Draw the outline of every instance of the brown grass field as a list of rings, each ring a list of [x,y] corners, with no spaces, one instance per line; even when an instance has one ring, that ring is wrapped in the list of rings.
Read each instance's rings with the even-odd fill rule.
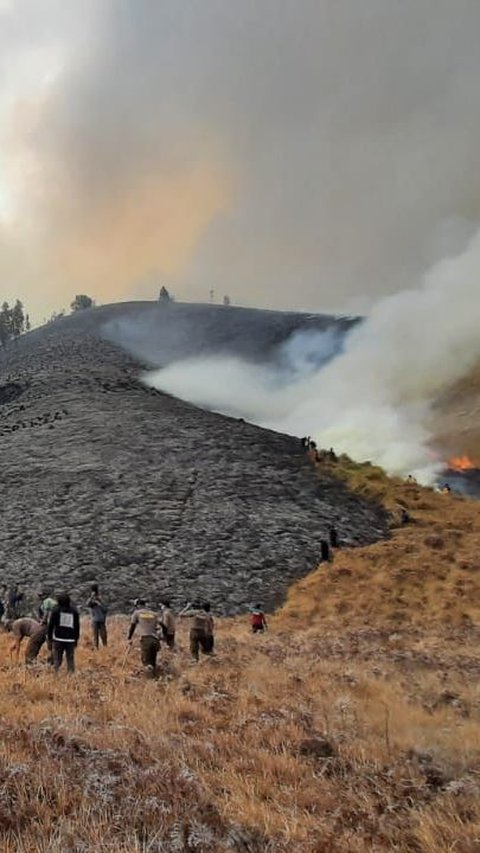
[[[480,701],[479,602],[480,504],[386,479],[377,469],[341,461],[335,468],[356,489],[382,500],[394,512],[403,504],[413,516],[412,524],[393,530],[392,539],[363,549],[337,551],[335,559],[292,587],[284,608],[271,618],[267,635],[251,637],[247,618],[217,621],[217,655],[196,665],[189,662],[187,625],[179,625],[178,652],[161,651],[161,675],[157,681],[143,680],[137,647],[125,660],[126,619],[110,619],[110,647],[94,652],[89,645],[89,625],[84,623],[75,676],[55,675],[42,663],[30,671],[9,661],[9,636],[0,635],[0,850],[27,853],[102,851],[211,851],[361,852],[372,851],[480,851]]]

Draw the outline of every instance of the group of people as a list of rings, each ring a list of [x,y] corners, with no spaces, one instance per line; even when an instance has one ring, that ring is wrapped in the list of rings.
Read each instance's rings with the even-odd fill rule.
[[[127,640],[130,648],[133,641],[133,637],[137,629],[140,638],[141,660],[148,677],[155,677],[157,669],[157,659],[162,639],[170,650],[175,649],[176,619],[170,607],[170,601],[163,601],[160,613],[150,608],[144,599],[136,599],[135,604],[135,609],[132,615],[128,632]],[[211,612],[211,606],[209,602],[198,602],[194,604],[189,604],[178,613],[179,618],[192,618],[190,633],[190,651],[193,659],[198,662],[201,652],[206,655],[211,655],[214,650],[214,622]]]
[[[68,671],[73,672],[75,668],[75,651],[80,635],[80,618],[78,609],[73,605],[69,593],[60,593],[55,598],[42,592],[38,594],[38,601],[36,617],[20,616],[11,610],[5,610],[2,620],[4,628],[12,633],[11,655],[18,657],[23,639],[28,639],[25,655],[25,664],[31,664],[35,662],[44,644],[47,644],[48,651],[47,662],[58,671],[65,656]],[[98,586],[94,585],[87,605],[92,609],[92,625],[94,642],[98,648],[98,625],[95,615],[95,601],[93,589],[96,588],[98,597]],[[103,641],[107,642],[105,625],[106,613],[105,607]]]
[[[338,458],[332,446],[328,451],[323,449],[319,451],[317,448],[317,443],[309,436],[305,436],[300,439],[302,449],[309,451],[313,456],[314,460],[318,463],[327,461],[332,462],[337,462]]]
[[[55,670],[59,669],[65,657],[67,672],[75,672],[75,652],[80,636],[80,617],[78,609],[73,605],[67,592],[53,597],[42,592],[38,594],[37,617],[20,616],[12,607],[4,608],[2,623],[4,628],[12,633],[11,655],[18,659],[21,645],[24,639],[28,640],[25,655],[26,664],[33,664],[46,642],[48,650],[47,661]],[[131,647],[135,632],[139,636],[142,663],[149,677],[155,677],[157,670],[157,658],[162,641],[171,650],[175,648],[176,619],[172,611],[168,600],[164,600],[158,610],[151,608],[144,599],[135,599],[127,637],[127,655]],[[197,603],[186,606],[177,616],[191,619],[190,638],[190,650],[193,660],[198,661],[201,653],[211,655],[214,649],[214,623],[209,602]],[[108,608],[100,592],[98,584],[92,584],[85,606],[90,612],[93,645],[97,650],[100,644],[106,646],[108,642],[107,623]]]

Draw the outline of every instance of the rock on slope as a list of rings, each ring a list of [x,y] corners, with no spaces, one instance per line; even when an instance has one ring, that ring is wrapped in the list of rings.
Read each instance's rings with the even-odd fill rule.
[[[85,584],[97,578],[104,586],[115,609],[125,610],[134,595],[146,594],[153,602],[168,594],[178,604],[188,598],[209,595],[217,611],[232,612],[257,599],[270,608],[281,601],[292,580],[307,573],[317,562],[320,541],[331,521],[337,524],[342,536],[351,543],[367,543],[386,534],[386,519],[380,507],[353,496],[331,476],[318,477],[301,451],[298,440],[202,410],[145,387],[138,378],[144,365],[101,337],[98,331],[110,316],[127,319],[131,308],[120,305],[99,309],[43,327],[4,349],[0,355],[0,457],[2,581],[16,579],[27,587],[70,588],[77,596],[85,594]]]

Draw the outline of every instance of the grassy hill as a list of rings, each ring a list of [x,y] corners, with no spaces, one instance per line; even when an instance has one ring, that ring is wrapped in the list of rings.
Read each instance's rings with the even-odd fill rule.
[[[162,673],[157,683],[142,680],[136,648],[125,657],[126,620],[120,617],[111,622],[111,646],[96,653],[89,647],[88,626],[84,625],[77,674],[66,682],[41,666],[28,673],[8,662],[8,637],[0,636],[3,664],[0,669],[1,771],[0,829],[4,851],[51,851],[156,851],[334,853],[477,851],[480,832],[480,788],[479,601],[476,557],[480,544],[478,504],[385,479],[375,468],[339,461],[336,471],[364,494],[381,496],[392,513],[404,505],[413,516],[413,524],[392,530],[392,541],[337,552],[333,564],[322,566],[292,587],[286,604],[271,620],[267,635],[251,637],[246,618],[218,620],[216,657],[191,665],[188,655],[187,625],[179,625],[178,652],[161,651]]]
[[[379,468],[340,460],[335,466],[324,462],[320,467],[325,471],[335,469],[337,475],[343,476],[353,491],[382,501],[390,513],[395,535],[387,541],[377,543],[366,549],[339,551],[333,564],[321,565],[305,579],[291,587],[283,616],[300,622],[302,626],[319,621],[335,624],[341,619],[357,626],[374,624],[378,626],[431,625],[445,629],[480,622],[480,571],[478,561],[478,547],[480,539],[480,517],[477,502],[453,495],[438,494],[428,489],[387,478]],[[411,524],[399,526],[399,514],[403,507],[411,516]]]

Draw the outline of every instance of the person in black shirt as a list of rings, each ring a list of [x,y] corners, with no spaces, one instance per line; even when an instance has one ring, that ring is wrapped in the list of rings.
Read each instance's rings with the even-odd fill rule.
[[[333,548],[337,548],[339,543],[338,540],[338,533],[336,528],[334,525],[330,525],[329,530],[329,536],[330,546]]]
[[[52,642],[53,650],[53,664],[56,671],[60,668],[64,653],[66,657],[67,671],[73,673],[75,669],[75,649],[77,645],[80,633],[79,615],[77,609],[71,605],[70,596],[66,593],[61,593],[57,599],[58,603],[51,613],[48,625],[48,640]]]
[[[331,561],[331,552],[329,542],[325,539],[321,539],[320,542],[321,558],[321,562]]]

